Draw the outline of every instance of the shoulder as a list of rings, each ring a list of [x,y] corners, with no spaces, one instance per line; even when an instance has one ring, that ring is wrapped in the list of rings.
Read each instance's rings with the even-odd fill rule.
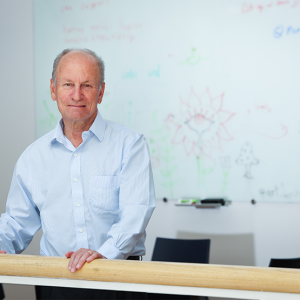
[[[113,134],[117,139],[121,139],[128,142],[133,142],[133,141],[141,139],[144,140],[144,135],[134,130],[130,129],[124,125],[119,123],[114,122],[109,120],[105,120],[106,128],[106,132],[109,133],[113,133]]]
[[[149,149],[148,151],[148,146],[144,135],[134,130],[128,128],[124,125],[107,120],[105,120],[106,124],[105,135],[106,141],[108,140],[113,143],[114,147],[119,148],[123,154],[123,157],[126,153],[129,155],[134,152],[135,153],[142,151],[148,155]]]
[[[26,148],[20,156],[17,161],[15,167],[15,171],[20,175],[24,174],[28,175],[28,171],[30,173],[33,166],[40,162],[40,158],[45,155],[49,154],[50,147],[51,137],[53,137],[53,130],[35,141]]]
[[[50,146],[54,136],[54,130],[52,130],[46,134],[35,141],[26,148],[21,155],[20,158],[25,158],[29,156],[34,155],[38,152],[48,150]]]

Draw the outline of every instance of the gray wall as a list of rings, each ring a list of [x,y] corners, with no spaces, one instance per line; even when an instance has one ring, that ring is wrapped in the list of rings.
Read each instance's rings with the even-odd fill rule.
[[[32,0],[0,0],[0,35],[1,39],[0,56],[0,75],[1,107],[0,111],[1,137],[2,142],[0,149],[1,158],[0,163],[0,182],[1,186],[0,191],[0,213],[5,212],[5,205],[14,166],[19,156],[29,144],[33,142],[35,138],[34,123],[34,92],[33,83],[34,79],[33,70],[33,33]],[[34,299],[34,287],[24,286],[4,285],[6,299]],[[39,242],[40,232],[36,237],[26,251],[27,254],[39,254]]]
[[[172,201],[167,203],[158,200],[156,209],[148,227],[147,250],[146,260],[150,260],[156,236],[176,238],[212,238],[211,263],[267,266],[271,257],[300,257],[300,241],[299,237],[300,220],[299,216],[300,204],[281,204],[261,203],[254,206],[249,203],[235,203],[231,206],[215,210],[198,210],[194,208],[176,207]],[[1,42],[0,53],[1,115],[0,121],[2,130],[1,165],[0,212],[4,213],[6,199],[14,166],[20,154],[35,139],[34,122],[34,85],[33,62],[33,31],[32,0],[0,0],[0,30]],[[34,299],[33,287],[5,285],[6,299]],[[39,254],[39,241],[41,233],[39,232],[25,253],[30,254]]]

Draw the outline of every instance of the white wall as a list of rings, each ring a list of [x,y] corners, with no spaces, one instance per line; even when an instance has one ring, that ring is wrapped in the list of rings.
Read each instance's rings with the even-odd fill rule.
[[[300,257],[300,241],[298,237],[300,228],[300,220],[299,216],[300,204],[281,204],[261,203],[254,205],[247,203],[233,203],[231,206],[213,210],[203,210],[186,207],[175,207],[173,200],[166,203],[158,200],[156,209],[148,227],[147,252],[145,259],[150,261],[156,237],[203,238],[208,237],[212,239],[211,252],[211,263],[267,266],[271,257]],[[0,74],[1,100],[0,119],[2,140],[1,155],[1,184],[0,213],[4,212],[6,199],[14,166],[20,154],[35,139],[34,122],[34,85],[33,62],[33,33],[32,0],[0,0],[0,34],[1,38],[0,57]],[[18,288],[5,284],[6,299],[34,299],[33,287],[18,286]],[[26,251],[27,254],[38,254],[40,232]]]
[[[236,202],[229,206],[218,209],[197,209],[193,207],[179,207],[174,205],[174,201],[169,201],[166,203],[162,201],[157,201],[157,207],[148,227],[147,247],[148,251],[146,259],[150,260],[156,236],[176,238],[211,238],[211,250],[210,263],[217,264],[253,265],[267,267],[271,258],[300,257],[300,241],[299,237],[300,225],[300,220],[299,216],[300,208],[300,204],[260,203],[253,205],[249,203]]]

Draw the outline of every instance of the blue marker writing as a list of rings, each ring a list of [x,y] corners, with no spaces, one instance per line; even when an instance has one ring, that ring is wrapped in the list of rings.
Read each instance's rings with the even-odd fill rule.
[[[274,30],[274,33],[273,34],[275,38],[280,38],[282,35],[284,31],[284,29],[283,25],[281,25],[277,26]]]

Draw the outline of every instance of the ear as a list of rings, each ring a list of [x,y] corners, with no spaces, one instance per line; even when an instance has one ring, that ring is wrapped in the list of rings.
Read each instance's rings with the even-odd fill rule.
[[[55,86],[52,78],[50,81],[50,86],[51,98],[54,100],[52,101],[56,101]]]
[[[105,82],[103,82],[101,90],[100,90],[98,99],[97,103],[99,104],[103,101],[102,100],[104,94],[105,86]]]

